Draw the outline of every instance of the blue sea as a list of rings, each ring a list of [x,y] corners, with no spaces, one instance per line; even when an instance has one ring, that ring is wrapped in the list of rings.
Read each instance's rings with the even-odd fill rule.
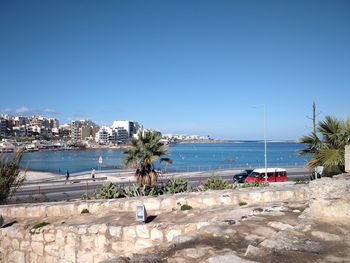
[[[173,160],[173,164],[169,165],[156,163],[155,166],[166,170],[170,172],[185,171],[201,171],[236,168],[246,168],[251,167],[255,168],[264,166],[264,143],[257,141],[245,141],[243,142],[211,143],[191,143],[177,144],[167,147],[170,152],[168,156]],[[31,170],[58,173],[63,174],[67,169],[71,172],[78,172],[90,170],[93,168],[99,169],[98,159],[102,155],[103,162],[100,169],[111,169],[117,166],[122,166],[123,150],[101,149],[93,150],[50,151],[24,153],[21,163],[21,167]],[[307,157],[299,157],[297,153],[305,146],[296,142],[268,142],[267,147],[267,158],[269,167],[276,167],[303,166],[307,161]]]

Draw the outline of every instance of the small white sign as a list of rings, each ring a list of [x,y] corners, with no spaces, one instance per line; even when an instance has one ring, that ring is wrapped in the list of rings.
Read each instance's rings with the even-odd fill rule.
[[[103,163],[103,159],[102,156],[100,156],[98,161],[100,165],[101,164]]]

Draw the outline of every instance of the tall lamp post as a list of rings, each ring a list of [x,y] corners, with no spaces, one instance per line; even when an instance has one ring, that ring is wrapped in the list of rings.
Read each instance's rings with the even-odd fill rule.
[[[266,183],[268,181],[267,170],[267,147],[266,130],[266,106],[267,105],[264,104],[260,105],[262,108],[263,106],[264,120],[264,155],[265,171],[265,179]],[[255,107],[259,107],[260,106],[255,106]]]
[[[266,106],[267,105],[263,104],[264,114],[264,151],[265,167],[265,179],[266,183],[268,181],[267,172],[267,148],[266,131]]]

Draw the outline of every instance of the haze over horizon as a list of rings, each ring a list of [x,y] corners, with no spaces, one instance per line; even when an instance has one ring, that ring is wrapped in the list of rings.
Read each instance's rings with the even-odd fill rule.
[[[327,114],[343,119],[350,113],[350,2],[344,0],[326,1],[177,1],[10,1],[0,1],[0,92],[1,96],[0,113],[19,115],[39,114],[58,118],[62,124],[74,119],[90,119],[99,124],[109,124],[118,119],[126,119],[138,121],[148,128],[158,129],[164,133],[175,133],[209,135],[214,138],[244,140],[263,140],[264,124],[262,103],[266,105],[267,138],[271,140],[297,139],[311,130],[312,122],[306,116],[312,116],[312,101],[316,102],[319,121]]]

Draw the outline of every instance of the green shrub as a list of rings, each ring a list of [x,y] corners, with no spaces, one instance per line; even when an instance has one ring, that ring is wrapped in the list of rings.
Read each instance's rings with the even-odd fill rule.
[[[122,197],[124,196],[123,191],[124,193],[123,189],[120,188],[113,184],[112,182],[108,181],[102,187],[97,189],[95,193],[95,198],[98,199],[112,199]]]
[[[12,159],[8,161],[5,157],[0,155],[0,204],[4,204],[7,203],[8,199],[14,195],[16,191],[23,183],[25,179],[25,175],[21,174],[19,167],[19,163],[22,157],[24,149],[17,151]]]
[[[166,184],[163,191],[167,194],[173,194],[177,193],[186,192],[187,190],[188,181],[186,179],[182,178],[171,178]]]
[[[158,196],[159,194],[159,192],[156,186],[146,186],[146,185],[139,187],[138,185],[134,184],[127,186],[123,189],[125,197],[129,197],[146,196]]]
[[[180,211],[191,210],[192,208],[192,206],[186,204],[182,204],[184,205],[181,205],[180,209],[182,210]]]
[[[308,184],[309,182],[308,178],[304,177],[300,177],[298,178],[297,178],[293,181],[295,181],[295,184]]]
[[[247,202],[241,201],[239,202],[239,206],[242,206],[247,205]]]
[[[256,187],[265,187],[269,186],[269,183],[267,182],[263,182],[254,181],[250,182],[246,182],[240,185],[239,184],[239,188],[243,188]]]
[[[216,176],[213,176],[209,178],[204,182],[202,184],[199,188],[202,190],[206,191],[207,190],[222,190],[231,188],[231,186],[228,182],[224,180],[220,177]]]
[[[89,212],[90,211],[86,208],[84,208],[83,210],[82,208],[81,214],[88,214]]]
[[[41,231],[39,230],[50,223],[44,221],[39,223],[38,223],[32,226],[32,227],[29,232],[32,234],[38,233],[38,231]]]

